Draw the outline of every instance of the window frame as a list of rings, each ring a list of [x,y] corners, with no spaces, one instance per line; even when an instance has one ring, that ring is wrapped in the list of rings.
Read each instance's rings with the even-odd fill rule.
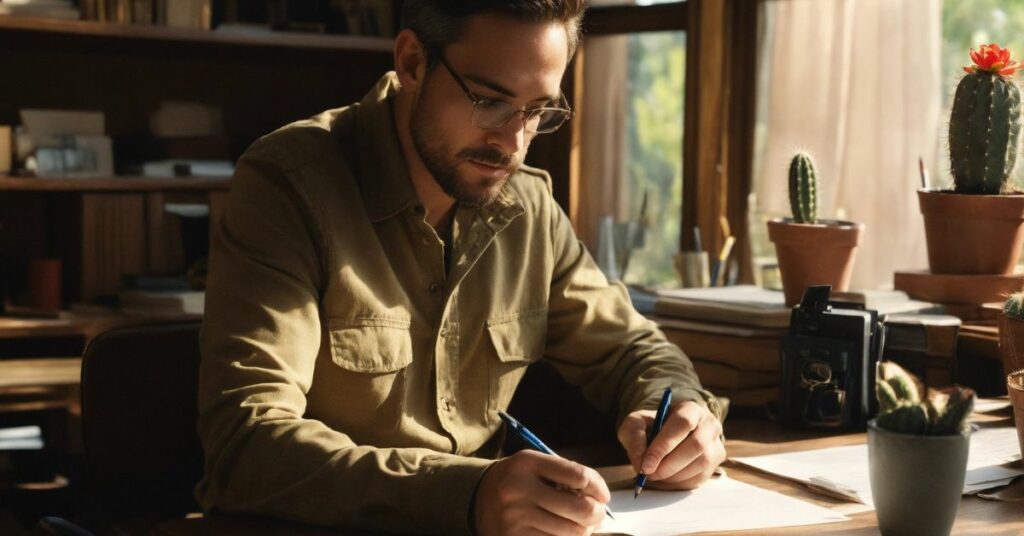
[[[694,248],[693,226],[700,226],[704,247],[716,257],[727,237],[724,221],[737,241],[733,258],[739,261],[741,283],[753,281],[749,238],[747,230],[747,197],[751,189],[756,97],[756,59],[760,5],[764,0],[689,0],[680,2],[648,5],[595,6],[588,8],[583,21],[584,37],[659,31],[685,31],[687,47],[683,136],[683,190],[680,249],[687,250]],[[578,149],[582,134],[579,121],[572,121],[570,126],[554,133],[538,147],[530,147],[539,154],[530,160],[552,172],[554,194],[573,222],[577,222],[581,181]],[[581,46],[566,73],[563,90],[579,113],[584,88],[574,82],[581,79],[586,52]]]

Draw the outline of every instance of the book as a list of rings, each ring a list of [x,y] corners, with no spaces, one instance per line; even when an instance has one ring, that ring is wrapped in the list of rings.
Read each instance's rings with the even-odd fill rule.
[[[719,398],[728,398],[730,407],[741,407],[748,408],[765,406],[777,402],[780,397],[780,389],[777,385],[772,387],[737,389],[708,389],[712,394]]]
[[[78,20],[82,14],[79,8],[75,7],[70,0],[7,0],[0,3],[0,16],[22,16],[74,20]]]
[[[698,358],[690,358],[693,364],[702,385],[710,390],[725,389],[735,390],[774,387],[778,387],[780,383],[780,374],[776,372],[749,370],[744,370],[730,364]]]
[[[949,315],[900,314],[888,316],[884,323],[885,337],[882,359],[896,362],[904,368],[918,377],[929,387],[944,387],[957,382],[957,343],[961,322],[959,318]]]
[[[709,322],[661,316],[648,316],[662,328],[667,328],[740,337],[760,337],[777,338],[788,334],[788,328],[768,328]]]
[[[876,311],[881,318],[896,314],[940,314],[944,312],[943,305],[928,301],[911,298],[906,292],[899,290],[860,290],[844,292],[836,291],[831,292],[829,302],[835,306],[842,306],[846,305]]]
[[[655,291],[654,313],[660,316],[697,320],[724,325],[738,325],[767,328],[788,328],[792,309],[786,306],[782,291],[767,289],[751,285],[738,285],[725,287],[673,289]],[[864,290],[851,292],[831,292],[830,301],[834,306],[844,306],[877,311],[883,317],[890,314],[916,312],[942,312],[942,306],[931,302],[913,299],[907,293],[896,290]]]
[[[6,428],[0,428],[0,451],[21,450],[40,450],[44,448],[44,444],[41,427],[34,425]]]
[[[740,285],[728,287],[690,288],[680,289],[665,289],[656,291],[657,298],[654,309],[655,313],[660,316],[682,318],[728,324],[762,327],[785,328],[789,325],[791,309],[785,305],[785,298],[781,291],[761,288],[753,285]]]
[[[229,161],[172,159],[168,160],[143,163],[142,175],[146,177],[163,178],[170,178],[182,176],[191,177],[201,177],[230,178],[234,172],[234,165]]]
[[[746,371],[778,372],[780,368],[780,353],[781,337],[742,337],[678,329],[669,327],[662,330],[668,340],[681,348],[686,355],[693,359],[700,359],[724,364]]]

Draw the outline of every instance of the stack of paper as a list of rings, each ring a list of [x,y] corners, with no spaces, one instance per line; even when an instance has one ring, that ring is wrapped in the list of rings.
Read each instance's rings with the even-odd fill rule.
[[[813,490],[834,496],[862,503],[873,508],[869,473],[868,448],[865,444],[806,451],[794,452],[762,456],[732,458],[737,462],[780,476],[804,483]],[[986,489],[1006,485],[1016,477],[1024,474],[1024,469],[1003,465],[1021,459],[1015,427],[999,427],[976,430],[972,435],[967,466],[967,472],[963,494],[970,494]]]
[[[629,534],[635,536],[663,536],[712,531],[729,531],[819,524],[846,521],[847,517],[822,507],[721,476],[708,481],[694,491],[668,491],[646,490],[639,499],[634,501],[632,489],[614,491],[609,505],[616,519],[606,519],[597,532],[604,533]]]

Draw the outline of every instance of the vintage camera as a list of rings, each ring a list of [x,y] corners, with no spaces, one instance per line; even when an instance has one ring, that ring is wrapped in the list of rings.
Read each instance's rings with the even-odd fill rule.
[[[781,340],[782,382],[782,419],[788,425],[800,428],[847,430],[862,430],[868,418],[876,412],[877,403],[874,395],[875,367],[883,342],[883,333],[876,312],[837,307],[829,303],[831,286],[812,286],[807,288],[800,304],[792,310],[789,334]]]

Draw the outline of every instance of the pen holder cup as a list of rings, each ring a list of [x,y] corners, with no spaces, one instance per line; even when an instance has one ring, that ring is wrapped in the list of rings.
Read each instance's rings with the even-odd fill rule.
[[[675,269],[680,280],[682,287],[686,288],[701,287],[710,287],[709,254],[705,251],[684,251],[676,254],[674,258]]]

